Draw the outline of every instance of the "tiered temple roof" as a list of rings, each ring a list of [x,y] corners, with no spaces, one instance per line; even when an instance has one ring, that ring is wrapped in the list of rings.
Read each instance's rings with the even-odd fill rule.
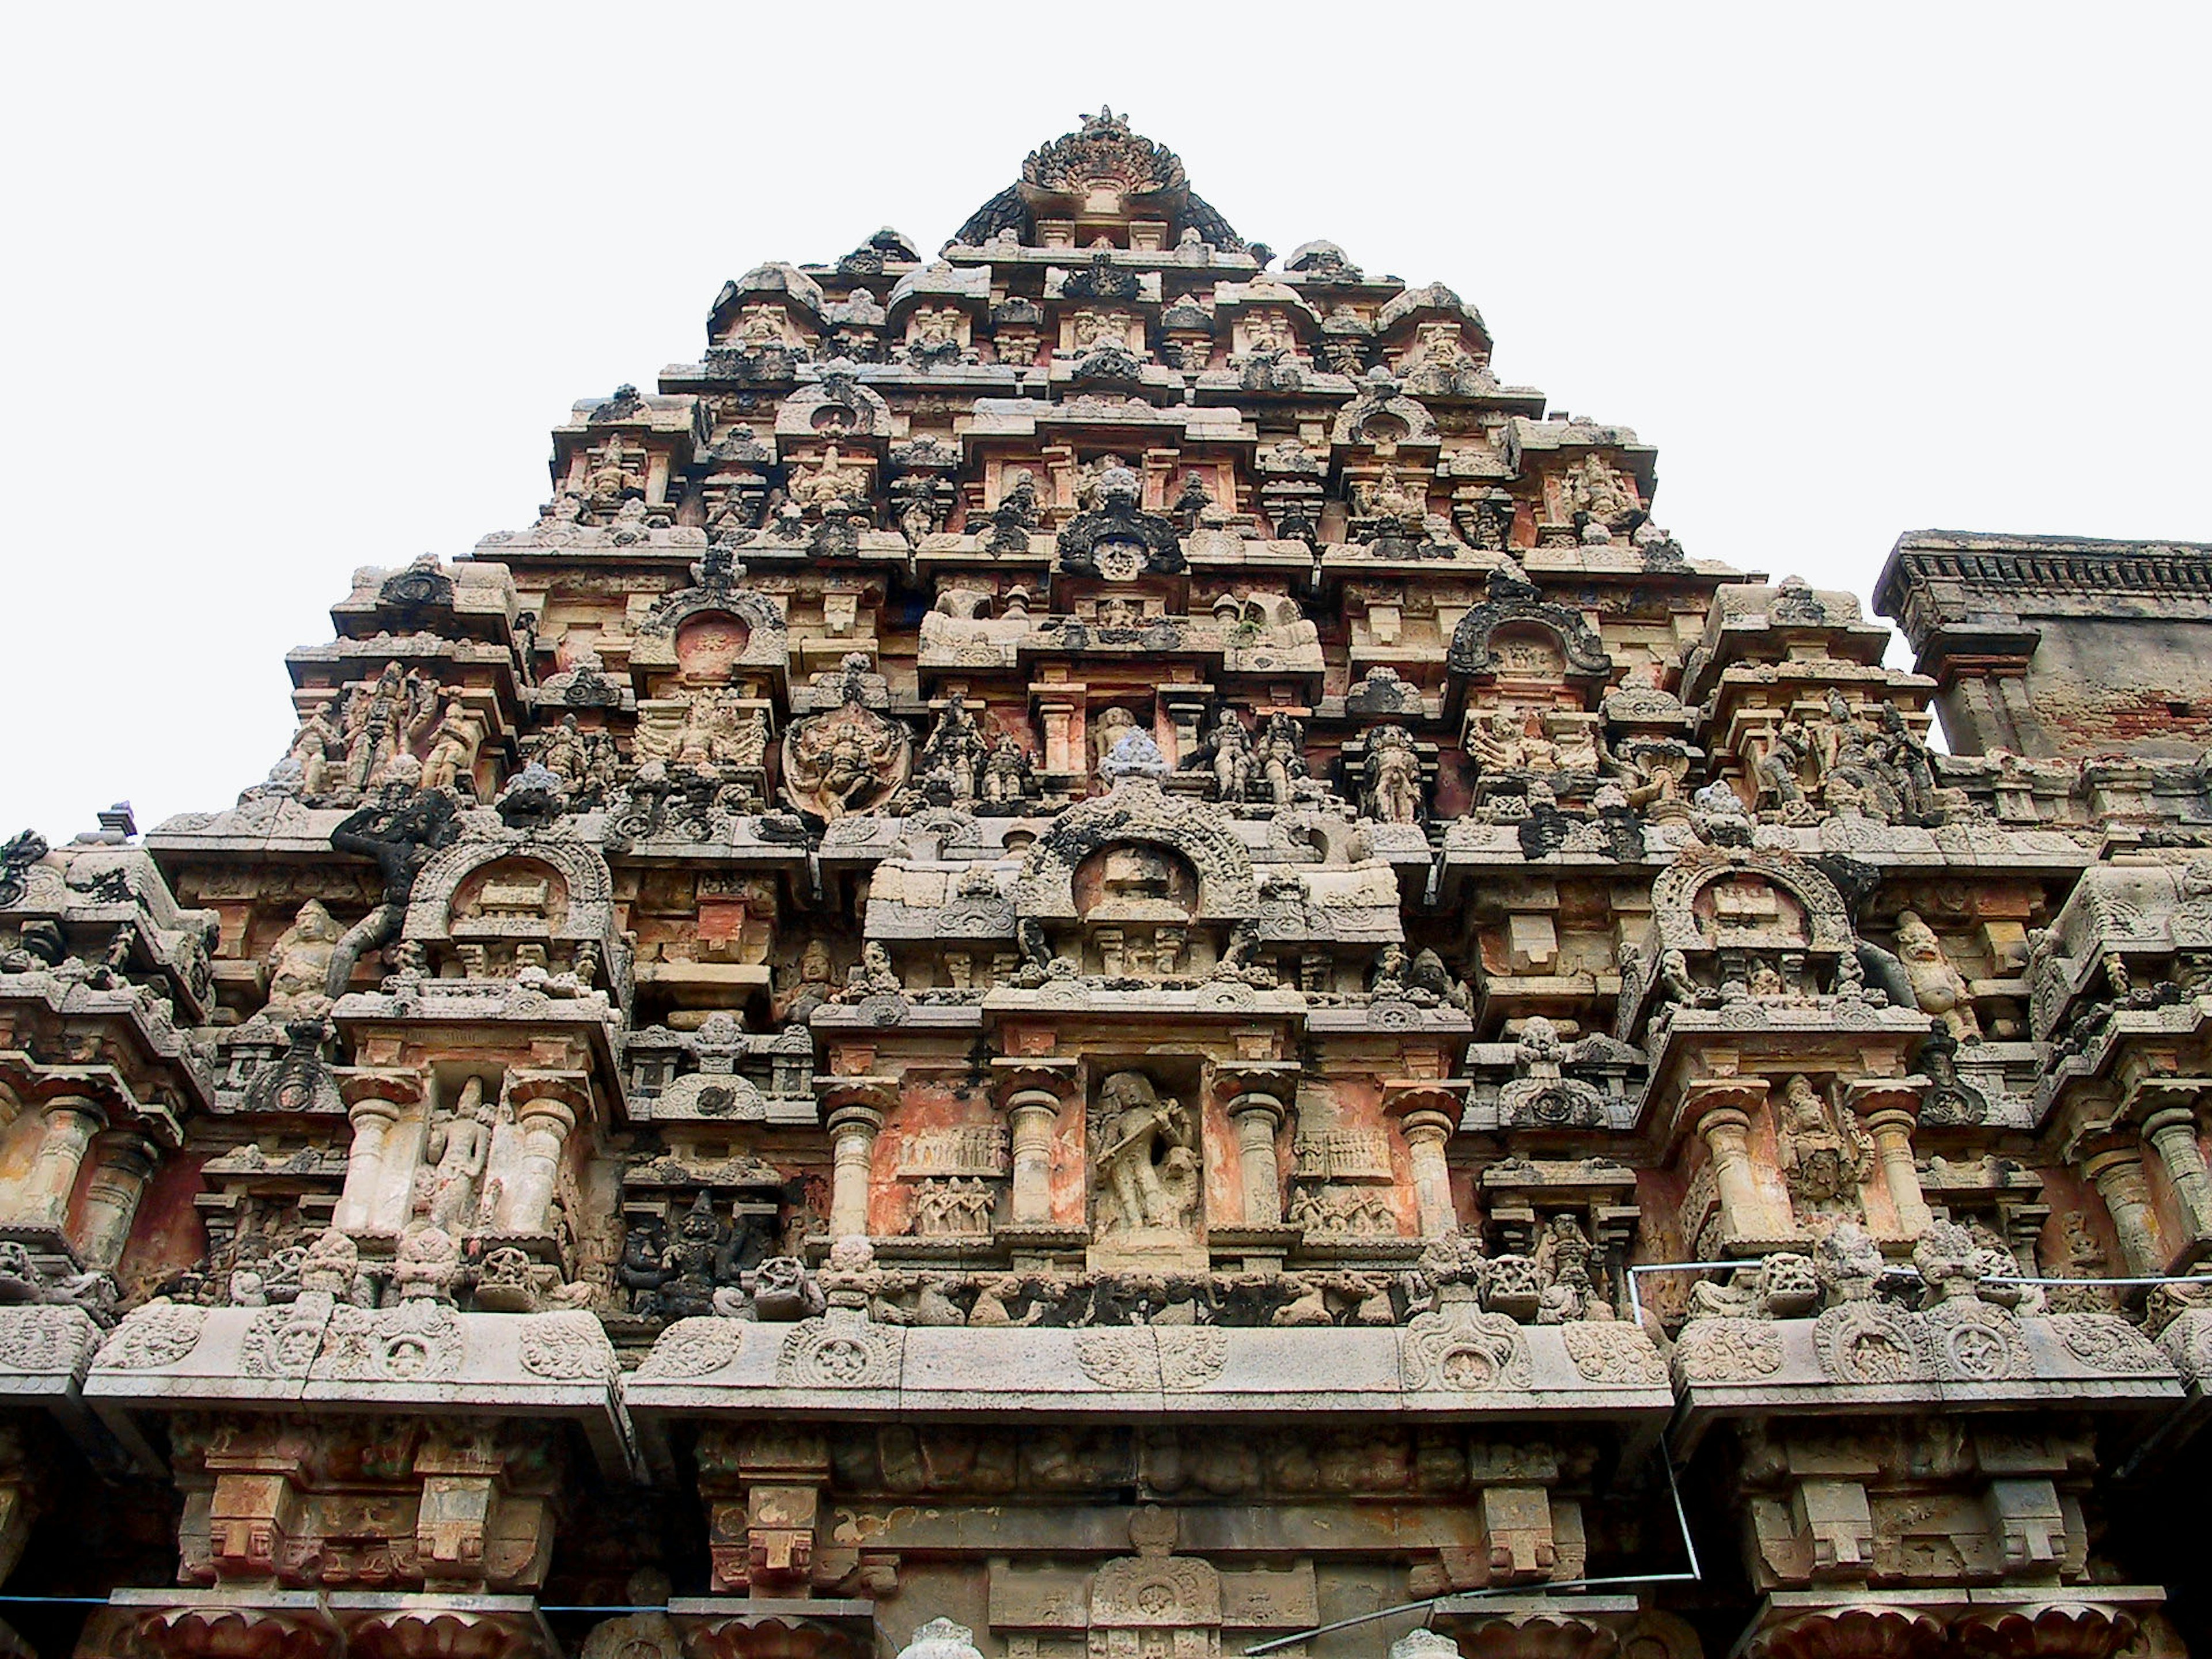
[[[2212,548],[1926,532],[1901,539],[1877,592],[1919,656],[1906,672],[1855,598],[1693,557],[1654,520],[1655,452],[1497,377],[1485,319],[1452,289],[1375,276],[1326,240],[1277,258],[1195,194],[1176,156],[1105,111],[1036,150],[934,256],[888,228],[828,264],[762,264],[720,288],[699,359],[579,404],[553,432],[552,496],[526,528],[353,578],[328,641],[290,653],[298,736],[235,805],[52,848],[28,831],[0,848],[0,1564],[30,1648],[95,1659],[1209,1659],[1261,1646],[1310,1659],[2179,1654],[2206,1617],[2187,1560],[2212,1373]]]

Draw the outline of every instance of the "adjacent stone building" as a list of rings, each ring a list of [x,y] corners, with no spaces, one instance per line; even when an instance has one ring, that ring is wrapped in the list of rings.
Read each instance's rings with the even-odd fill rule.
[[[1194,194],[1176,157],[1106,111],[1036,150],[933,258],[888,228],[828,265],[763,264],[722,287],[701,359],[578,405],[553,434],[552,501],[465,556],[356,571],[328,641],[291,653],[298,736],[236,805],[52,848],[27,831],[0,848],[0,1553],[24,1646],[96,1659],[1221,1659],[1260,1649],[1298,1659],[2177,1655],[2203,1619],[2195,1564],[2212,1325],[2204,1104],[2212,1086],[2212,549],[2011,537],[1908,535],[1878,589],[1919,656],[1908,673],[1854,598],[1692,557],[1652,520],[1652,449],[1496,377],[1485,320],[1452,289],[1372,275],[1327,240],[1272,254]]]

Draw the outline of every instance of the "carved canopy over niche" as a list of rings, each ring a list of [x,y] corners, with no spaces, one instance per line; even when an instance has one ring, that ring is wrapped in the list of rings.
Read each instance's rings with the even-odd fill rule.
[[[444,851],[426,866],[415,888],[402,933],[404,940],[444,940],[487,932],[526,931],[532,938],[605,943],[612,932],[611,878],[599,851],[580,842],[532,838],[463,842]]]
[[[705,672],[693,672],[693,661],[711,652],[720,664],[723,677],[735,668],[788,666],[789,647],[787,626],[779,607],[759,593],[714,586],[683,589],[663,599],[638,626],[630,662],[641,667],[684,667],[689,678],[705,678]]]
[[[1435,447],[1441,439],[1434,416],[1417,400],[1398,394],[1395,387],[1370,388],[1340,412],[1332,428],[1331,444],[1337,447],[1375,447],[1407,445]]]
[[[1613,665],[1597,635],[1577,610],[1529,599],[1494,599],[1468,611],[1455,629],[1446,659],[1450,672],[1468,677],[1491,675],[1510,671],[1501,648],[1504,641],[1518,635],[1547,636],[1558,643],[1566,678],[1609,678]]]
[[[1660,948],[1697,952],[1733,945],[1839,954],[1853,950],[1854,937],[1843,897],[1830,880],[1811,864],[1788,854],[1745,851],[1686,858],[1659,875],[1652,889],[1652,911]]]
[[[1017,915],[1049,921],[1103,920],[1101,911],[1109,903],[1140,905],[1176,903],[1184,878],[1195,884],[1194,902],[1186,915],[1193,921],[1233,921],[1257,914],[1257,893],[1250,861],[1244,848],[1210,805],[1166,796],[1149,780],[1127,781],[1109,794],[1080,803],[1061,817],[1030,848],[1013,891]],[[1078,903],[1077,871],[1084,871],[1088,908]],[[1134,883],[1109,896],[1108,885],[1124,876]]]

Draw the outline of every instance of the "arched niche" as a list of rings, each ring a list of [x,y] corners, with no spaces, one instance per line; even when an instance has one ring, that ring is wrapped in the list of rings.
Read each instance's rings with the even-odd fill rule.
[[[606,942],[612,932],[611,878],[605,862],[595,849],[579,842],[533,837],[516,840],[466,841],[448,848],[428,863],[418,879],[402,933],[404,940],[445,940],[482,930],[486,891],[493,892],[492,913],[520,902],[521,894],[501,895],[497,889],[545,884],[549,905],[558,892],[558,915],[543,916],[535,936],[556,940]]]
[[[1533,599],[1492,599],[1466,612],[1455,629],[1446,659],[1449,672],[1466,677],[1487,677],[1510,672],[1498,647],[1509,641],[1547,637],[1558,648],[1566,679],[1604,681],[1611,675],[1613,663],[1601,640],[1577,611]]]
[[[712,638],[723,661],[723,677],[739,668],[787,668],[789,652],[787,629],[781,610],[765,596],[723,585],[687,588],[665,597],[638,624],[629,659],[633,665],[651,668],[687,668],[684,657],[685,640],[691,640],[698,649]]]
[[[1680,861],[1656,878],[1652,889],[1653,915],[1660,948],[1696,952],[1732,948],[1802,950],[1821,954],[1839,954],[1853,949],[1853,932],[1843,898],[1832,882],[1811,864],[1787,854],[1742,850],[1718,857]]]
[[[1030,848],[1013,891],[1017,915],[1046,921],[1083,919],[1077,899],[1076,872],[1109,848],[1148,849],[1188,868],[1197,886],[1190,921],[1233,921],[1257,914],[1256,890],[1249,854],[1210,805],[1168,796],[1149,780],[1132,779],[1105,796],[1080,803],[1049,825]]]
[[[1180,924],[1188,922],[1197,912],[1200,886],[1197,871],[1188,860],[1173,849],[1150,842],[1134,841],[1109,843],[1088,854],[1074,869],[1071,885],[1079,917],[1085,923],[1129,923]]]

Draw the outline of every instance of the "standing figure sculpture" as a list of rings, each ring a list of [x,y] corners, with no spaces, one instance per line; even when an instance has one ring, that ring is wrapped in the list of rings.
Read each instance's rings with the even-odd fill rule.
[[[434,1128],[425,1151],[431,1162],[428,1213],[432,1225],[457,1238],[474,1222],[483,1195],[481,1191],[489,1156],[494,1107],[486,1103],[483,1079],[472,1076],[465,1082],[452,1114]]]
[[[1192,1115],[1176,1098],[1158,1095],[1152,1081],[1141,1073],[1126,1070],[1107,1077],[1101,1087],[1097,1109],[1099,1150],[1094,1161],[1102,1183],[1099,1191],[1101,1230],[1129,1231],[1180,1226],[1188,1220],[1195,1194],[1196,1157]]]
[[[1421,770],[1419,754],[1411,733],[1402,726],[1387,725],[1375,729],[1370,735],[1365,763],[1364,811],[1376,821],[1395,824],[1415,824],[1419,818]]]

